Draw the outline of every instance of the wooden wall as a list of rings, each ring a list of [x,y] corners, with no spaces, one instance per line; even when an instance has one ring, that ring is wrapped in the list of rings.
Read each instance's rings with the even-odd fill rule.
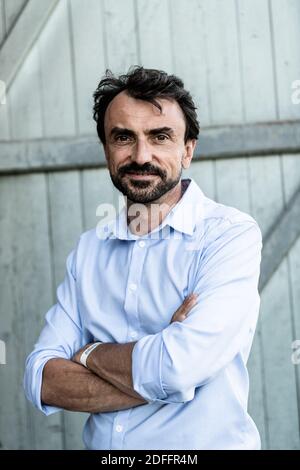
[[[198,105],[200,122],[203,129],[218,126],[280,121],[300,120],[300,107],[291,103],[291,82],[300,78],[300,2],[296,0],[150,0],[60,0],[28,55],[7,94],[7,104],[0,106],[0,142],[15,143],[43,139],[74,138],[95,135],[95,127],[91,118],[92,94],[107,66],[115,72],[125,72],[131,64],[140,64],[177,73],[192,92]],[[106,168],[61,169],[46,171],[43,164],[34,173],[28,168],[21,174],[4,171],[0,177],[0,337],[7,344],[7,366],[0,365],[0,447],[8,449],[82,448],[81,431],[85,416],[72,413],[59,413],[46,418],[26,402],[21,385],[25,358],[32,348],[42,326],[45,313],[54,301],[56,288],[63,277],[66,256],[73,247],[79,234],[97,223],[95,209],[100,202],[118,202],[118,193],[113,189]],[[259,324],[249,363],[251,387],[249,410],[260,430],[264,449],[300,449],[299,429],[300,385],[299,368],[291,363],[291,342],[300,337],[300,238],[293,245],[263,291]],[[256,217],[264,236],[300,186],[300,153],[280,154],[275,151],[268,155],[196,160],[188,172],[199,184],[207,195],[220,202],[240,208]],[[5,40],[26,3],[20,0],[0,0],[0,45]]]

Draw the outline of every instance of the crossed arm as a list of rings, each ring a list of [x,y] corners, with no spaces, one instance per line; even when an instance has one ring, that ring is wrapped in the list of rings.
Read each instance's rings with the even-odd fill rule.
[[[28,397],[40,407],[40,376],[39,371],[43,370],[42,391],[42,403],[70,410],[96,413],[126,409],[155,401],[166,403],[180,403],[192,400],[196,388],[206,383],[228,364],[240,352],[253,336],[257,320],[259,304],[258,283],[262,241],[260,230],[256,224],[251,222],[224,220],[222,224],[223,229],[217,228],[223,236],[211,235],[213,241],[208,244],[201,257],[201,268],[196,272],[193,289],[201,294],[197,307],[193,310],[196,299],[187,299],[173,316],[170,325],[161,332],[141,338],[137,343],[115,344],[111,343],[101,344],[89,355],[87,362],[88,370],[78,362],[84,348],[79,350],[71,360],[57,358],[49,359],[42,370],[43,349],[40,345],[28,359],[26,388]],[[63,286],[59,292],[60,302],[59,308],[74,313],[74,320],[67,315],[60,316],[60,328],[65,325],[77,328],[78,320],[73,310],[73,305],[76,301],[75,281],[69,267],[68,283]],[[53,351],[58,358],[55,341],[47,338],[47,330],[40,342],[43,346],[48,340],[47,351]],[[70,358],[74,352],[82,344],[79,340],[73,350],[66,340],[61,353]],[[55,323],[55,310],[48,315],[48,329],[52,330]],[[72,338],[68,341],[73,345]]]
[[[88,345],[78,351],[71,360],[57,358],[48,360],[44,368],[42,386],[42,403],[55,406],[71,411],[80,411],[92,413],[97,413],[122,410],[145,404],[148,402],[134,390],[132,380],[132,351],[136,342],[122,344],[108,343],[100,344],[89,356],[87,362],[88,370],[81,364],[79,359],[83,351]],[[170,323],[177,321],[183,321],[197,301],[196,295],[192,294],[186,298],[182,304],[173,315]]]

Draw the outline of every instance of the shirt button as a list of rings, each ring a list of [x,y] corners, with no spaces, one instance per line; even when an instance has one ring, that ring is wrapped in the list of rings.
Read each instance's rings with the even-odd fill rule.
[[[116,431],[118,432],[122,432],[123,428],[123,426],[119,425],[116,426]]]
[[[139,247],[143,248],[145,246],[145,242],[143,241],[139,241],[138,243]]]
[[[130,290],[135,291],[137,289],[137,285],[133,283],[129,285]]]
[[[132,338],[136,338],[137,336],[137,332],[133,331],[131,333],[130,331],[130,335]]]

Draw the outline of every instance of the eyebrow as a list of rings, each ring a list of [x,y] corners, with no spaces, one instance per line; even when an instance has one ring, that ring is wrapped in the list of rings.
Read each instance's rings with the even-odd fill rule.
[[[174,134],[174,130],[172,128],[165,126],[163,127],[151,129],[149,131],[145,132],[150,135],[156,135],[162,133],[167,133],[172,135]]]
[[[171,135],[175,133],[173,129],[169,127],[165,126],[163,127],[146,130],[146,134],[149,135],[157,135],[161,133],[167,133]],[[110,132],[110,136],[115,136],[121,134],[125,135],[134,136],[135,132],[127,128],[123,128],[119,127],[115,127],[114,126]]]

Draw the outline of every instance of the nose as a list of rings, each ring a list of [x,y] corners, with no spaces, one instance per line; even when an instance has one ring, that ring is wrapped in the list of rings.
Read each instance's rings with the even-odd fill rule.
[[[146,142],[138,139],[135,145],[132,150],[131,160],[135,162],[140,165],[144,165],[143,164],[151,161],[152,159],[152,154],[150,146]]]

